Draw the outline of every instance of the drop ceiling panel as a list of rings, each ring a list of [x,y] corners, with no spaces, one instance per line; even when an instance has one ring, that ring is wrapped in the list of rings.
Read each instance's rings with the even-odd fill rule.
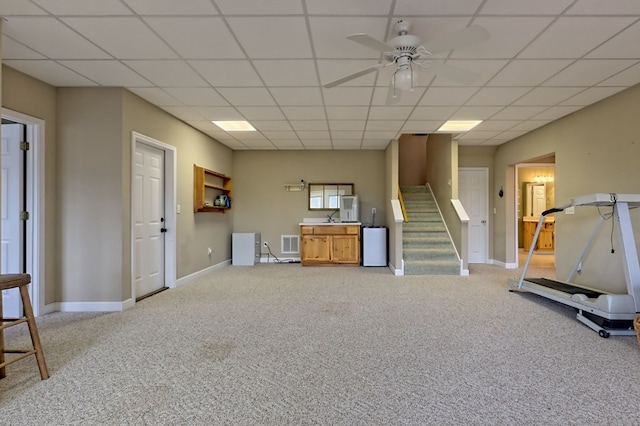
[[[186,59],[202,59],[221,58],[226,59],[245,58],[245,55],[231,33],[220,18],[216,17],[160,17],[156,18],[146,18],[145,22],[176,51],[179,56]]]
[[[228,105],[227,101],[220,96],[214,89],[201,87],[195,88],[173,87],[168,87],[164,89],[167,93],[183,103],[194,107],[199,106],[224,106]]]
[[[60,15],[132,15],[131,11],[119,0],[84,1],[79,0],[31,0],[35,3],[53,14]]]
[[[205,106],[197,107],[192,108],[197,112],[203,117],[207,120],[214,121],[235,121],[244,120],[243,115],[233,107],[227,106]]]
[[[598,84],[600,86],[620,86],[629,87],[635,85],[640,79],[640,63],[639,63],[609,78]]]
[[[378,61],[374,59],[364,60],[353,60],[345,59],[343,60],[318,60],[317,64],[320,77],[320,83],[324,85],[346,76],[372,67],[378,64]],[[376,75],[377,71],[374,71],[344,83],[340,86],[372,86],[376,79]]]
[[[543,60],[538,59],[534,60],[512,60],[487,84],[490,86],[537,86],[571,64],[573,60]]]
[[[331,89],[323,89],[323,96],[326,105],[331,106],[341,105],[342,106],[347,106],[369,105],[373,89],[364,87],[363,88],[355,87],[336,87]]]
[[[480,11],[481,14],[494,15],[553,15],[562,13],[574,0],[536,0],[535,2],[528,0],[487,0]]]
[[[590,88],[583,91],[576,96],[572,97],[561,103],[561,105],[566,105],[570,106],[574,105],[579,106],[586,106],[592,104],[615,94],[624,89],[621,87],[593,87],[595,88]]]
[[[474,20],[474,24],[483,26],[491,35],[490,39],[470,45],[470,46],[454,50],[451,55],[452,58],[511,58],[515,56],[538,36],[554,19],[550,17],[480,17]]]
[[[265,88],[221,88],[217,90],[230,104],[237,106],[266,106],[275,105],[273,98]]]
[[[261,0],[215,0],[222,13],[230,15],[299,15],[303,13],[301,0],[271,0],[267,1]]]
[[[40,60],[6,60],[3,64],[36,78],[55,87],[65,87],[96,86],[96,83],[55,62]]]
[[[551,106],[561,102],[575,95],[585,89],[582,87],[556,87],[552,88],[548,87],[539,87],[532,90],[521,98],[514,102],[514,105],[528,105],[533,106],[537,105],[540,106],[542,105]]]
[[[509,105],[529,91],[531,89],[524,87],[487,87],[479,90],[466,102],[466,105],[477,105],[492,106]]]
[[[434,131],[447,119],[483,119],[482,124],[459,140],[461,144],[496,145],[640,83],[640,2],[628,0],[394,0],[187,0],[179,2],[172,0],[0,0],[0,14],[5,18],[3,64],[55,86],[122,86],[234,149],[383,149],[403,132],[426,133]],[[483,25],[491,34],[491,39],[431,57],[435,65],[446,64],[478,73],[477,80],[462,84],[447,75],[443,66],[436,77],[437,67],[421,72],[413,92],[401,92],[389,103],[389,85],[396,66],[384,67],[328,90],[323,84],[380,63],[381,52],[346,39],[346,35],[362,32],[382,41],[395,36],[393,27],[397,19],[407,19],[411,25],[411,33],[426,43],[473,24]],[[211,119],[247,119],[259,130],[250,134],[230,134],[212,126]]]
[[[525,58],[579,58],[595,48],[635,21],[635,18],[625,17],[560,17],[542,34],[525,49],[518,57]]]
[[[173,97],[163,90],[158,88],[136,87],[129,87],[128,90],[132,92],[146,100],[151,103],[160,107],[169,106],[183,106],[184,104]]]
[[[640,39],[640,22],[637,22],[633,25],[626,29],[591,52],[585,57],[590,58],[636,58],[640,57],[640,43],[638,42]]]
[[[404,120],[409,115],[410,115],[414,108],[413,106],[374,106],[370,109],[368,119],[371,120],[380,120],[378,119],[387,120]]]
[[[329,122],[329,127],[331,131],[363,131],[367,123],[365,120],[333,120]]]
[[[597,84],[636,64],[636,60],[601,60],[596,59],[592,60],[583,60],[577,61],[544,83],[544,86],[589,86]]]
[[[311,46],[305,21],[303,17],[234,17],[226,19],[242,47],[250,57],[255,59],[290,58],[312,58]]]
[[[177,57],[175,53],[137,17],[79,17],[75,18],[63,18],[62,21],[110,54],[119,59],[168,59]],[[130,34],[136,34],[135,42],[132,42]]]
[[[365,9],[368,15],[381,15],[385,16],[390,13],[392,0],[351,0],[347,1],[341,0],[306,0],[307,11],[311,15],[334,15],[338,16],[351,15],[362,15]]]
[[[251,64],[248,60],[195,60],[187,62],[206,80],[214,87],[248,87],[263,86],[263,83]]]
[[[49,17],[10,17],[2,26],[3,33],[12,38],[21,42],[40,54],[52,59],[106,59],[111,58],[108,54],[56,19]]]
[[[458,106],[463,104],[477,92],[478,88],[456,87],[430,87],[426,92],[420,101],[419,105],[425,106],[429,105],[434,106]]]
[[[417,15],[429,16],[440,15],[444,16],[453,15],[472,15],[478,8],[482,2],[481,0],[458,0],[454,1],[440,0],[397,0],[394,14],[409,17]]]
[[[142,77],[119,61],[113,60],[82,60],[78,61],[59,61],[60,64],[70,69],[103,86],[119,87],[123,86],[135,86],[139,87],[152,86],[152,83]]]
[[[316,56],[321,59],[325,58],[334,59],[338,58],[353,59],[359,59],[363,58],[377,60],[381,54],[377,51],[345,38],[349,35],[356,33],[365,33],[383,42],[385,35],[385,30],[388,20],[384,18],[373,17],[369,18],[355,17],[310,17],[309,20],[313,43]]]
[[[317,107],[311,106],[303,106],[291,107],[283,106],[282,111],[288,120],[310,120],[325,119],[325,111],[324,107],[318,106]]]
[[[179,1],[173,0],[122,0],[127,4],[139,15],[191,15],[195,16],[210,15],[217,15],[217,12],[210,0],[183,0]]]
[[[597,0],[579,0],[567,10],[567,14],[570,15],[574,14],[579,15],[625,15],[627,14],[640,15],[640,3],[633,0],[609,0],[605,1]]]
[[[42,55],[41,55],[35,51],[21,44],[6,36],[2,36],[2,60],[17,59],[47,59]]]
[[[257,129],[264,132],[271,131],[291,131],[292,129],[288,121],[263,121],[255,120],[250,123]]]
[[[244,106],[246,107],[240,106],[237,108],[241,114],[249,120],[281,120],[285,119],[279,107]]]
[[[207,83],[194,71],[184,62],[176,60],[161,60],[157,61],[147,60],[128,60],[123,62],[144,77],[160,87],[206,87]]]
[[[322,105],[322,95],[320,89],[316,87],[309,87],[299,88],[296,87],[292,88],[273,88],[269,90],[279,106],[290,106],[294,105],[307,106]]]
[[[1,3],[0,8],[2,16],[19,15],[45,15],[49,14],[46,11],[32,3],[22,0],[3,0]]]
[[[308,60],[303,59],[299,60],[256,60],[252,62],[264,82],[268,86],[318,86],[318,78],[315,69],[315,64],[313,60]]]

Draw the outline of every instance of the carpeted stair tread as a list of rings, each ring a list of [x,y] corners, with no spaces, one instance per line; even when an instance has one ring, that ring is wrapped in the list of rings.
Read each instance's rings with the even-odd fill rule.
[[[436,203],[426,186],[415,186],[413,187],[402,187],[401,192],[408,220],[403,226],[403,247],[404,271],[405,275],[460,275],[460,262],[447,232]]]

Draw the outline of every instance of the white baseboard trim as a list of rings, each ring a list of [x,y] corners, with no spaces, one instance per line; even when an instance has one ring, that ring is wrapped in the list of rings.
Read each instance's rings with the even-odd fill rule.
[[[491,264],[507,269],[516,269],[518,268],[517,263],[507,263],[493,259],[491,259],[486,263]]]
[[[389,268],[395,276],[404,276],[404,268],[396,268],[390,261],[388,265]],[[403,261],[401,261],[402,263],[403,266]]]
[[[231,265],[231,259],[222,262],[191,274],[176,280],[176,287],[185,284],[203,276],[204,276],[213,271],[220,268]]]
[[[47,307],[51,306],[57,308],[51,312],[57,311],[64,312],[121,312],[135,305],[133,299],[129,299],[122,302],[59,302],[47,305]]]
[[[469,276],[469,270],[467,269],[461,269],[461,271],[460,275],[463,276]]]
[[[280,259],[282,263],[300,263],[300,257],[285,257],[287,258]],[[261,257],[260,262],[261,263],[280,263],[272,256],[268,256],[270,257]],[[292,262],[288,262],[289,260],[294,261]]]

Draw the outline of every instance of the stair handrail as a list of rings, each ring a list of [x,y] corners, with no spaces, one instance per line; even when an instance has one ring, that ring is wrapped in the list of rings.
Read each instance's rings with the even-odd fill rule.
[[[409,222],[404,203],[400,187],[398,185],[398,198],[402,212],[403,218],[405,223],[407,223]]]

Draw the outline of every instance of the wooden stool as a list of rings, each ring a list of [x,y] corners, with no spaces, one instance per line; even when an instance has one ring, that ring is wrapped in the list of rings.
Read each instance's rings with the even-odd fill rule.
[[[20,293],[24,309],[25,316],[18,318],[3,318],[2,299],[0,294],[0,379],[6,377],[6,366],[31,355],[35,355],[42,380],[47,379],[49,375],[46,365],[34,317],[27,286],[31,281],[31,276],[28,274],[0,274],[0,290],[6,290],[15,288],[19,288]],[[4,329],[20,324],[26,322],[31,336],[33,349],[24,350],[6,349],[4,345]],[[5,354],[19,354],[7,360]]]

